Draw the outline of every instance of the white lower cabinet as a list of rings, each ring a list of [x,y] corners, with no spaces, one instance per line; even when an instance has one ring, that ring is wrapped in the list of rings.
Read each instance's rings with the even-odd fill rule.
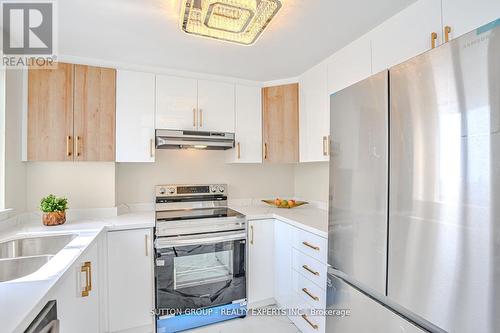
[[[136,230],[114,231],[108,233],[107,265],[108,311],[108,320],[109,332],[154,332],[154,317],[151,312],[154,308],[153,260],[152,229],[134,229]]]
[[[57,311],[60,322],[60,332],[83,333],[96,332],[100,332],[100,298],[99,269],[99,255],[97,242],[94,242],[68,270],[56,286],[54,290],[54,297],[57,303]]]
[[[275,272],[274,279],[274,297],[278,306],[282,308],[290,308],[292,303],[292,243],[293,227],[286,223],[275,219],[274,230],[275,239],[274,248],[274,268]]]
[[[247,295],[249,307],[258,307],[272,304],[274,299],[274,232],[274,219],[265,219],[263,220],[254,220],[248,221],[248,264]]]

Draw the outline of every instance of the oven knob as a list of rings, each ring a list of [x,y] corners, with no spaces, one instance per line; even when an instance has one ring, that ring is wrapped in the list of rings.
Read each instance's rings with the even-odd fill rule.
[[[168,187],[169,194],[174,194],[175,192],[175,188],[171,187],[169,189]]]
[[[211,188],[211,192],[214,193],[217,191],[217,186],[212,186]]]
[[[166,192],[165,188],[160,188],[159,190],[159,194],[163,195],[163,194],[167,193]]]
[[[224,190],[225,192],[224,186],[219,186],[219,192],[224,193]]]

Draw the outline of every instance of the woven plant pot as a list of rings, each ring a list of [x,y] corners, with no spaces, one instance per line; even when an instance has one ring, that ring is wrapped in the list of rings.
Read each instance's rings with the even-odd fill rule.
[[[46,226],[52,226],[64,224],[66,220],[66,216],[65,211],[57,211],[55,212],[43,213],[42,218],[43,224]]]

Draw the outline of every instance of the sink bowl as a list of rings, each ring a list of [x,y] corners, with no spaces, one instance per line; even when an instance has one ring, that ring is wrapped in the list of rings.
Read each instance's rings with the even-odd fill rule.
[[[40,255],[42,256],[23,257],[4,259],[0,259],[0,282],[8,281],[22,277],[30,274],[36,271],[51,259],[54,255]]]
[[[0,259],[25,257],[32,256],[54,255],[62,249],[72,240],[78,236],[75,234],[64,234],[66,235],[49,236],[22,238],[0,243]]]

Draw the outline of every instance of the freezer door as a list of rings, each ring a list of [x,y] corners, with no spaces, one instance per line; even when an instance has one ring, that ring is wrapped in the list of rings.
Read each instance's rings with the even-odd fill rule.
[[[329,274],[327,281],[327,299],[326,322],[326,333],[397,333],[416,333],[429,332],[416,326],[382,305],[351,286],[336,276]]]
[[[390,69],[390,171],[388,295],[391,299],[449,332],[500,332],[500,218],[500,21],[445,44],[436,49]]]
[[[339,92],[331,95],[331,139],[329,215],[328,262],[332,267],[345,273],[374,291],[385,294],[386,282],[387,225],[388,157],[388,72],[384,71]]]

